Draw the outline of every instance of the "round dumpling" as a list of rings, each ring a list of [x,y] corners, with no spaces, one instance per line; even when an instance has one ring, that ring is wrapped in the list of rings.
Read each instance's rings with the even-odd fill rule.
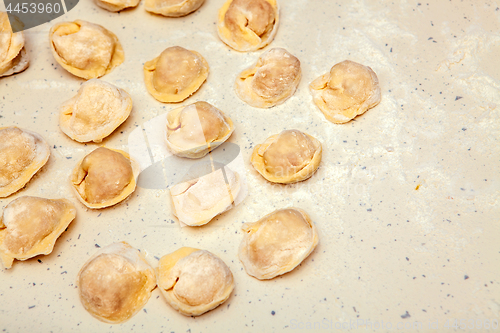
[[[6,12],[0,12],[0,77],[7,76],[23,71],[29,66],[29,58],[26,52],[24,34],[21,32],[13,33],[8,16]]]
[[[203,4],[205,0],[146,0],[145,5],[145,9],[150,12],[168,17],[179,17],[187,15],[197,10]]]

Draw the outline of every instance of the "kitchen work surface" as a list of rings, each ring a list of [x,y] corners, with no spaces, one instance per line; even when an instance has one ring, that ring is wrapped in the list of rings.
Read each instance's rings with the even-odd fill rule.
[[[191,15],[175,19],[147,13],[143,0],[138,7],[114,14],[83,0],[66,15],[24,32],[31,65],[22,73],[0,79],[0,127],[14,125],[40,134],[50,144],[50,160],[22,190],[0,201],[0,209],[21,195],[69,199],[77,208],[76,218],[59,238],[51,254],[13,263],[12,268],[0,271],[0,329],[4,332],[237,332],[326,331],[489,332],[500,331],[500,224],[499,193],[500,121],[500,4],[496,1],[365,1],[279,0],[280,22],[274,42],[259,51],[242,53],[230,49],[217,37],[217,14],[224,0],[208,0]],[[239,148],[232,163],[244,182],[244,191],[234,207],[202,227],[187,227],[174,218],[168,180],[160,178],[142,182],[128,199],[110,208],[91,210],[77,200],[68,179],[77,162],[100,145],[138,155],[142,170],[170,158],[161,137],[167,111],[198,101],[210,102],[233,120],[235,129],[227,142]],[[158,267],[159,258],[184,246],[207,250],[221,258],[233,272],[235,287],[227,302],[198,317],[185,317],[167,304],[158,287],[138,314],[121,325],[106,324],[89,315],[80,302],[76,281],[81,266],[101,248],[121,240],[140,250],[151,267]],[[101,79],[128,91],[134,102],[130,117],[103,142],[83,144],[70,139],[59,129],[59,106],[76,94],[83,80],[67,72],[55,60],[50,50],[49,31],[54,24],[80,19],[101,25],[115,34],[123,46],[125,61]],[[275,210],[294,206],[307,212],[318,229],[319,245],[295,270],[267,281],[248,276],[238,258],[243,223],[256,221]],[[346,58],[372,68],[380,79],[381,103],[346,124],[330,123],[312,100],[308,84]],[[324,153],[318,170],[311,178],[295,184],[281,185],[268,182],[250,164],[253,147],[285,129],[298,129],[320,140]],[[302,77],[296,93],[282,104],[268,109],[255,108],[238,99],[233,87],[237,74],[254,64],[262,53],[274,47],[284,48],[301,61]],[[147,92],[143,76],[143,65],[172,45],[200,52],[211,68],[206,82],[189,98],[177,104],[160,103]],[[174,171],[185,172],[189,166],[180,163]]]

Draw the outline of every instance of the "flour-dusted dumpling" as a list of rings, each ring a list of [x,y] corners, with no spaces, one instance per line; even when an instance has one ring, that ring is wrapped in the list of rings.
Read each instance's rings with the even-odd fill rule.
[[[49,36],[52,53],[58,63],[69,72],[74,75],[85,79],[98,78],[110,72],[124,61],[124,54],[123,49],[116,35],[99,25],[80,20],[72,22],[64,22],[54,25],[50,30]]]
[[[145,9],[150,12],[168,17],[179,17],[187,15],[197,10],[203,4],[205,0],[146,0],[145,5]]]
[[[238,97],[250,105],[255,107],[264,108],[269,108],[282,103],[291,96],[295,92],[300,81],[301,75],[300,61],[294,56],[282,48],[275,48],[266,52],[260,56],[256,64],[240,73],[235,82],[235,89]]]
[[[346,123],[358,115],[362,114],[369,109],[377,105],[381,99],[381,95],[379,83],[377,76],[371,68],[349,60],[346,60],[333,66],[330,71],[314,80],[310,85],[310,89],[314,102],[320,109],[328,120],[334,123]]]
[[[266,46],[274,39],[279,25],[279,9],[276,0],[228,0],[219,11],[218,16],[218,35],[222,41],[235,50],[244,52],[257,50]]]
[[[173,186],[170,190],[173,203],[173,214],[183,223],[190,226],[200,226],[209,222],[216,216],[230,209],[231,208],[241,189],[241,180],[238,174],[227,167],[222,169],[218,169],[204,176],[185,182]]]
[[[298,130],[285,130],[279,134],[271,136],[262,144],[257,145],[254,149],[251,158],[252,165],[264,178],[271,182],[280,183],[292,183],[304,180],[310,177],[317,169],[320,163],[322,155],[322,148],[321,144],[318,140],[311,136]]]
[[[139,166],[137,162],[130,158],[128,154],[123,151],[101,147],[96,149],[86,156],[77,164],[70,177],[70,181],[73,188],[76,192],[78,199],[85,205],[90,208],[102,208],[114,205],[124,200],[135,190],[136,184],[135,176],[139,171]]]
[[[13,32],[6,12],[0,12],[0,77],[7,76],[23,71],[29,66],[29,58],[25,49],[25,40],[22,32],[14,33]]]
[[[217,307],[228,299],[234,288],[234,283],[233,276],[229,268],[220,258],[205,250],[201,250],[187,247],[183,247],[176,251],[164,256],[160,260],[157,272],[158,276],[158,286],[167,303],[182,314],[188,316],[198,316]]]
[[[3,213],[0,217],[0,256],[5,268],[11,268],[14,259],[21,260],[26,260],[42,254],[45,255],[50,254],[58,237],[63,233],[76,216],[76,210],[73,204],[69,201],[65,199],[54,199],[54,200],[28,196],[24,196],[11,201],[4,209]]]
[[[0,198],[8,196],[24,187],[37,171],[45,165],[49,158],[50,154],[50,150],[48,145],[42,137],[36,133],[12,126],[0,128]]]
[[[135,7],[139,4],[140,0],[95,0],[95,3],[100,7],[109,11],[113,12],[117,12],[127,8]]]
[[[146,87],[150,94],[159,101],[172,103],[175,102],[181,102],[198,90],[208,77],[209,67],[205,59],[197,51],[188,50],[178,46],[166,48],[158,57],[145,63],[144,68],[144,76]]]
[[[149,299],[152,291],[156,286],[156,278],[154,270],[147,262],[140,252],[125,242],[118,242],[102,248],[87,261],[78,273],[77,284],[81,303],[90,314],[103,322],[115,324],[125,322],[142,309]]]
[[[244,232],[244,236],[239,249],[239,258],[248,274],[262,280],[265,279],[271,279],[277,276],[288,272],[292,270],[302,262],[314,249],[318,243],[318,234],[315,226],[305,211],[297,208],[289,208],[275,211],[267,215],[255,223],[245,223],[242,228]]]
[[[109,83],[96,79],[92,79],[83,83],[76,96],[65,102],[60,108],[60,115],[59,122],[61,130],[72,139],[79,142],[100,142],[109,135],[121,124],[128,118],[132,109],[132,100],[129,94],[125,91]]]
[[[228,139],[234,130],[233,122],[221,111],[207,102],[196,102],[196,103],[181,107],[170,111],[167,116],[166,137],[166,143],[168,148],[177,156],[192,158],[200,158],[216,148]]]

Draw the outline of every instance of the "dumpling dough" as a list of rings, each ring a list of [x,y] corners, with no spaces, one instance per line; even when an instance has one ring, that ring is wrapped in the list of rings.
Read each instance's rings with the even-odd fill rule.
[[[182,314],[188,316],[198,316],[217,307],[228,299],[234,288],[234,283],[233,276],[229,268],[220,258],[205,250],[199,250],[194,248],[184,247],[172,253],[164,256],[160,260],[158,270],[158,286],[165,299],[169,305]]]
[[[242,228],[244,232],[244,236],[239,249],[239,258],[248,274],[261,280],[266,279],[270,279],[288,272],[292,270],[302,262],[314,249],[318,243],[318,236],[315,225],[310,219],[306,212],[297,208],[290,208],[276,211],[267,215],[255,223],[245,223]]]
[[[377,105],[381,99],[381,95],[378,78],[371,68],[349,60],[346,60],[333,66],[330,71],[314,80],[310,85],[310,89],[314,102],[320,109],[328,120],[334,123],[346,123],[358,115],[362,114],[369,109]]]
[[[24,196],[11,201],[4,209],[3,214],[0,218],[0,256],[5,268],[11,268],[14,259],[21,260],[26,260],[41,254],[47,255],[51,253],[57,238],[61,235],[76,216],[76,210],[73,204],[69,201],[65,199],[54,199],[54,200],[28,196]]]
[[[266,46],[274,39],[279,25],[279,9],[276,0],[228,0],[219,11],[218,18],[218,35],[223,42],[235,50],[244,52],[257,50]]]
[[[158,57],[145,63],[144,68],[144,75],[146,87],[151,95],[160,102],[181,102],[198,90],[208,77],[209,69],[208,63],[198,52],[187,50],[178,46],[166,48]]]
[[[135,7],[139,4],[140,0],[95,0],[95,3],[100,7],[109,11],[113,12],[117,12],[127,8]]]
[[[228,139],[234,130],[233,122],[223,112],[206,102],[196,102],[196,103],[181,107],[170,111],[167,116],[166,137],[166,143],[168,148],[177,156],[192,158],[200,158],[216,148]]]
[[[282,48],[275,48],[266,52],[262,55],[254,66],[245,70],[237,77],[235,85],[237,96],[251,106],[262,108],[269,108],[282,103],[291,96],[295,92],[300,81],[301,76],[300,61],[294,56]]]
[[[135,189],[136,185],[135,176],[139,171],[139,166],[128,154],[122,151],[101,147],[96,149],[82,159],[74,169],[70,178],[71,184],[75,191],[79,200],[85,205],[90,208],[102,208],[114,205],[126,199]]]
[[[145,5],[145,9],[150,12],[168,17],[179,17],[187,15],[197,10],[203,4],[205,0],[146,0]]]
[[[98,78],[110,72],[124,61],[124,53],[121,45],[116,35],[99,25],[80,20],[72,22],[64,22],[54,25],[50,30],[49,36],[52,53],[58,63],[69,72],[74,75],[85,79]]]
[[[152,291],[156,286],[156,277],[153,269],[147,262],[139,251],[133,248],[127,242],[118,242],[102,248],[87,261],[78,273],[77,282],[81,303],[90,314],[103,322],[115,324],[125,322],[142,309],[149,299]]]
[[[279,134],[271,136],[262,144],[256,146],[253,151],[251,158],[252,165],[264,178],[271,182],[287,184],[304,180],[310,177],[317,169],[320,163],[322,155],[322,149],[321,144],[318,140],[311,136],[298,130],[285,130]]]
[[[241,182],[239,175],[228,168],[224,167],[224,175],[222,169],[218,169],[202,177],[178,184],[174,186],[170,189],[174,208],[173,212],[176,217],[183,223],[190,226],[200,226],[209,222],[216,216],[232,208],[234,202],[240,192]]]
[[[109,135],[121,124],[128,118],[132,109],[132,100],[129,94],[125,91],[99,79],[92,79],[83,83],[76,96],[65,102],[60,108],[60,115],[59,122],[61,130],[72,139],[79,142],[100,142]]]
[[[23,32],[13,33],[13,32],[6,12],[0,12],[0,77],[7,76],[23,71],[29,66],[29,58],[24,47],[25,43]]]
[[[0,127],[0,198],[8,196],[24,187],[37,171],[45,165],[50,155],[50,150],[48,145],[42,137],[36,133],[14,127]]]

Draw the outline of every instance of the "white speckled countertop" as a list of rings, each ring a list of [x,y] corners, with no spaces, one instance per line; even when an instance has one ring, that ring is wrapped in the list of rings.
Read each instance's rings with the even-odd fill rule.
[[[252,53],[238,53],[229,49],[216,37],[216,13],[225,0],[208,0],[195,14],[175,19],[149,15],[141,2],[138,8],[116,14],[103,10],[89,0],[82,0],[73,11],[58,19],[25,32],[27,50],[31,58],[30,67],[23,73],[0,79],[0,126],[16,125],[40,133],[52,147],[50,161],[21,192],[0,200],[0,209],[19,196],[68,197],[77,205],[77,218],[60,237],[52,254],[13,264],[12,269],[0,271],[0,330],[7,332],[117,332],[132,331],[163,332],[193,332],[370,331],[452,332],[454,320],[464,319],[465,331],[486,332],[485,321],[500,320],[499,140],[500,136],[500,4],[496,1],[363,1],[281,0],[281,24],[275,40],[263,50]],[[48,31],[55,22],[82,19],[103,25],[116,34],[124,47],[126,61],[102,78],[130,92],[135,104],[130,118],[102,143],[109,147],[128,150],[128,137],[133,130],[178,105],[161,104],[147,93],[143,80],[142,65],[167,47],[177,45],[200,52],[210,64],[209,78],[199,91],[180,105],[202,100],[214,104],[232,118],[237,128],[229,141],[241,147],[249,195],[240,204],[202,228],[181,227],[172,215],[168,190],[139,189],[125,202],[104,210],[88,210],[74,198],[67,179],[76,162],[99,145],[76,143],[58,129],[58,105],[74,95],[83,81],[69,74],[56,63],[49,49]],[[225,261],[234,274],[236,287],[228,302],[198,318],[184,317],[168,306],[156,289],[145,308],[121,326],[101,323],[85,311],[80,303],[74,281],[80,268],[97,248],[118,241],[126,241],[143,252],[154,267],[158,258],[184,245],[209,250]],[[259,281],[247,275],[237,257],[242,222],[255,221],[272,210],[295,205],[306,210],[318,227],[321,241],[315,251],[295,271],[269,281]],[[340,126],[326,121],[309,94],[308,83],[345,58],[370,66],[378,74],[382,91],[382,103],[351,122]],[[314,136],[323,143],[323,159],[317,173],[307,181],[287,186],[269,184],[251,166],[249,160],[253,147],[271,135],[294,127]],[[269,110],[252,108],[237,98],[232,88],[235,76],[271,47],[283,47],[300,59],[303,76],[296,94],[283,104]]]

